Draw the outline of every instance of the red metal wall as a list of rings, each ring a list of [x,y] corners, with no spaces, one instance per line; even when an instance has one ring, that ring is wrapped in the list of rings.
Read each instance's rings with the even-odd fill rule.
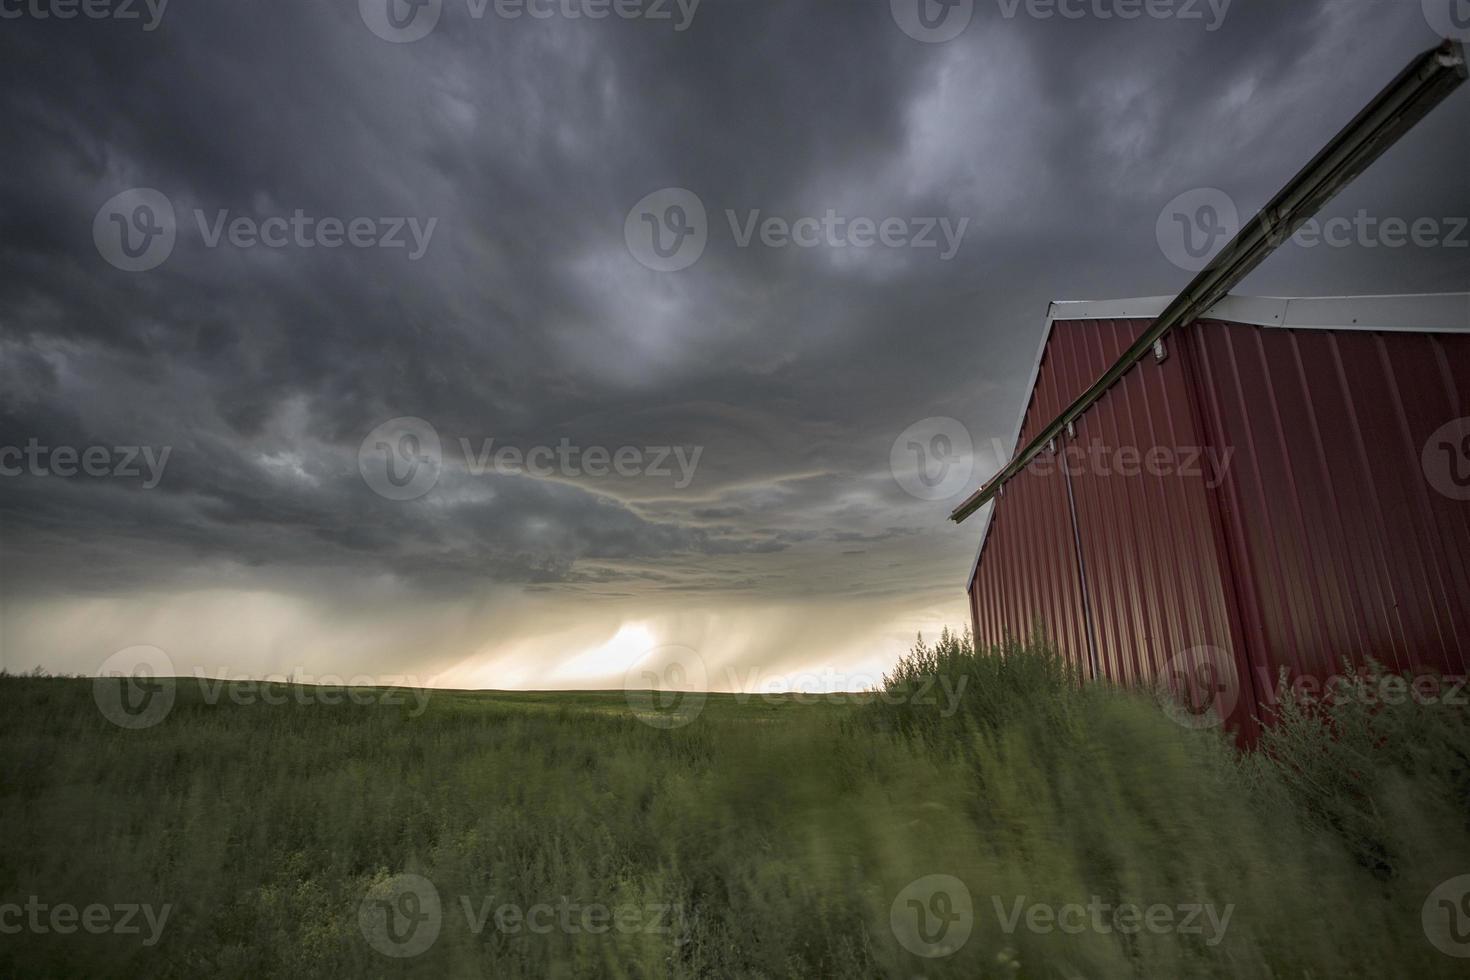
[[[1009,482],[986,539],[985,551],[970,592],[976,638],[981,645],[1000,645],[1008,637],[1027,638],[1039,624],[1060,652],[1088,677],[1088,642],[1064,482],[1056,477],[1040,476],[1030,467]]]
[[[982,552],[970,590],[974,632],[978,643],[997,646],[1008,637],[1027,638],[1039,623],[1060,651],[1087,676],[1091,676],[1089,641],[1066,484],[1053,463],[1048,473],[1044,460],[1037,460],[1009,483],[995,503]],[[1020,432],[1020,446],[1030,441],[1037,430],[1057,415],[1108,366],[1097,353],[1089,351],[1076,324],[1056,322],[1043,354]],[[1108,321],[1132,330],[1142,327],[1134,321]]]
[[[1191,328],[1193,367],[1199,374],[1204,423],[1215,441],[1236,451],[1220,494],[1229,552],[1257,688],[1269,705],[1281,666],[1294,676],[1326,677],[1340,670],[1342,659],[1372,656],[1396,670],[1465,674],[1470,667],[1470,505],[1443,496],[1430,485],[1420,463],[1424,444],[1440,425],[1470,413],[1470,335],[1263,329],[1235,324],[1205,323]]]
[[[1050,453],[1040,457],[999,496],[969,594],[977,639],[984,644],[1029,634],[1039,620],[1062,652],[1089,676],[1094,648],[1103,676],[1125,684],[1142,684],[1178,671],[1201,648],[1214,648],[1236,673],[1229,723],[1246,737],[1268,712],[1279,668],[1323,679],[1345,658],[1371,655],[1400,670],[1429,666],[1461,675],[1470,667],[1470,506],[1436,494],[1421,472],[1420,452],[1429,435],[1443,423],[1470,413],[1470,336],[1269,329],[1210,321],[1177,332],[1166,341],[1167,358],[1141,362],[1083,416],[1057,451],[1071,454],[1070,480]],[[1058,321],[1053,327],[1023,426],[1021,444],[1107,369],[1138,335],[1146,320]],[[1151,450],[1164,451],[1168,464],[1117,473],[1121,450],[1142,461]]]
[[[1177,335],[1166,340],[1166,358],[1160,363],[1149,357],[1130,372],[1077,422],[1074,444],[1089,457],[1072,478],[1092,615],[1103,675],[1121,684],[1140,685],[1163,679],[1176,684],[1180,674],[1195,669],[1201,649],[1227,662],[1235,683],[1224,703],[1228,722],[1249,735],[1255,708],[1246,683],[1249,671],[1228,573],[1222,554],[1224,537],[1212,486],[1221,479],[1209,462],[1215,452],[1202,433],[1185,346],[1189,338]],[[1146,320],[1068,323],[1069,346],[1087,346],[1107,367],[1116,361],[1146,325]],[[1103,373],[1087,366],[1093,380]]]

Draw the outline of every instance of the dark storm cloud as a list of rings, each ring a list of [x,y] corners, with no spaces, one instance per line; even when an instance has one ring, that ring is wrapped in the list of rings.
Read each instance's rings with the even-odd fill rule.
[[[170,446],[173,454],[157,488],[114,478],[3,477],[6,592],[43,594],[243,580],[291,587],[325,570],[465,594],[506,582],[598,594],[891,595],[959,589],[974,534],[942,523],[953,502],[909,497],[887,471],[891,442],[908,424],[933,415],[962,419],[979,447],[1009,437],[1048,299],[1171,293],[1189,278],[1159,253],[1153,225],[1163,203],[1189,187],[1222,187],[1246,208],[1260,204],[1431,37],[1418,3],[1232,3],[1217,31],[1194,22],[1034,19],[981,0],[970,28],[949,44],[920,44],[898,29],[886,3],[703,2],[687,31],[647,21],[482,18],[450,0],[435,32],[414,44],[388,44],[366,29],[355,3],[173,3],[154,32],[106,20],[0,22],[0,107],[8,178],[0,192],[0,326],[3,330],[5,444]],[[358,472],[358,446],[376,425],[401,415],[428,419],[446,443],[703,448],[693,480],[476,475],[453,459],[428,495],[400,503],[375,495]],[[1408,216],[1470,214],[1464,93],[1385,159],[1340,205]],[[1259,293],[1406,292],[1467,288],[1470,262],[1462,250],[1286,250],[1249,284]],[[725,210],[791,219],[827,213],[968,221],[953,259],[924,250],[738,247]],[[402,249],[205,247],[193,213],[438,220],[421,259]],[[691,269],[663,274],[638,265],[623,242],[623,218],[642,196],[666,186],[690,188],[709,210],[710,245]],[[178,245],[160,268],[131,274],[104,263],[91,237],[97,208],[127,187],[158,188],[178,212]]]

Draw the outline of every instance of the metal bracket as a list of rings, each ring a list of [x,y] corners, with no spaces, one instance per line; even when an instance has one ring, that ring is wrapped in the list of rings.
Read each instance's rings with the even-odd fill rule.
[[[1067,421],[1065,432],[1069,438],[1076,438],[1076,426],[1074,421]]]
[[[1161,363],[1167,359],[1168,352],[1163,339],[1159,338],[1154,341],[1152,350],[1156,362]]]

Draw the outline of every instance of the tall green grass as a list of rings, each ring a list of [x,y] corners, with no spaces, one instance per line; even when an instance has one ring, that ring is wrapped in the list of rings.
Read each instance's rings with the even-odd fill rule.
[[[888,728],[936,746],[958,747],[977,731],[996,732],[1018,720],[1043,715],[1057,724],[1076,701],[1079,678],[1068,663],[1052,651],[1039,632],[1028,644],[1013,639],[993,650],[976,652],[967,626],[963,634],[944,629],[937,643],[929,646],[920,635],[914,647],[884,677],[883,692],[857,720]]]
[[[1324,732],[1320,711],[1286,714],[1269,747],[1242,756],[1222,734],[1181,729],[1148,697],[1078,683],[1042,643],[981,652],[955,634],[915,649],[869,699],[713,696],[692,725],[664,731],[639,722],[620,694],[513,695],[434,692],[422,716],[402,706],[207,703],[192,683],[181,682],[174,711],[156,728],[124,732],[101,718],[84,679],[0,679],[0,902],[169,902],[175,907],[157,946],[143,948],[135,936],[0,935],[0,975],[178,976],[805,977],[1310,977],[1461,976],[1463,964],[1434,950],[1419,927],[1423,899],[1440,880],[1469,871],[1463,718],[1431,707],[1362,738]],[[1224,936],[1007,931],[995,905],[1084,903],[1099,901],[1233,906]],[[430,878],[444,902],[443,930],[426,953],[398,961],[373,950],[358,927],[358,907],[374,886],[406,871]],[[889,924],[894,901],[912,881],[934,873],[959,877],[974,899],[973,934],[952,956],[923,960],[902,947]],[[459,908],[484,904],[671,905],[668,933],[472,930]]]
[[[1265,729],[1258,750],[1244,761],[1257,792],[1273,794],[1315,830],[1338,837],[1363,865],[1388,878],[1411,874],[1415,866],[1428,865],[1431,875],[1441,863],[1444,838],[1462,844],[1470,835],[1470,713],[1466,706],[1467,693],[1453,680],[1443,684],[1421,675],[1417,695],[1404,679],[1371,659],[1362,668],[1345,661],[1334,689],[1315,697],[1303,696],[1282,680],[1274,710],[1276,723]]]
[[[1146,904],[1160,895],[1237,907],[1227,940],[1211,950],[1186,938],[1059,942],[1055,935],[996,938],[1029,976],[1358,976],[1463,975],[1463,963],[1432,949],[1421,928],[1420,911],[1430,890],[1446,879],[1470,872],[1470,716],[1459,699],[1374,698],[1388,676],[1379,665],[1345,670],[1346,685],[1334,697],[1302,698],[1283,685],[1271,725],[1253,750],[1240,753],[1225,732],[1179,728],[1159,706],[1157,695],[1082,683],[1041,638],[977,652],[968,636],[946,632],[934,647],[921,643],[885,678],[889,698],[870,703],[857,718],[872,731],[902,730],[941,755],[961,757],[974,780],[977,823],[985,828],[988,891],[1033,896],[1058,904],[1088,895]],[[952,718],[900,695],[936,685],[966,677],[983,691]]]

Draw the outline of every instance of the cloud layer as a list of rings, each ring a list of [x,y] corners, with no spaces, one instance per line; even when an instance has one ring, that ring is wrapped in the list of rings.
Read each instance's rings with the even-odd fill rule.
[[[335,650],[330,628],[377,618],[407,624],[373,662],[489,683],[477,663],[528,685],[556,678],[554,636],[581,623],[568,658],[639,620],[670,642],[746,616],[722,661],[783,664],[799,631],[803,659],[892,657],[895,626],[958,618],[975,529],[945,524],[954,499],[980,481],[1010,437],[1048,300],[1171,293],[1188,281],[1155,240],[1160,208],[1185,189],[1221,188],[1249,214],[1412,56],[1435,41],[1418,3],[1232,3],[1221,20],[1045,18],[983,0],[957,39],[926,45],[901,31],[887,3],[702,2],[683,31],[672,21],[556,16],[508,19],[464,0],[447,0],[432,34],[403,45],[375,36],[355,3],[168,5],[154,30],[120,20],[18,18],[0,28],[0,109],[9,179],[0,194],[0,422],[7,447],[170,447],[163,477],[21,473],[0,478],[4,665],[79,664],[160,633],[174,642],[290,596],[291,613],[202,659],[248,666]],[[1434,218],[1470,214],[1470,111],[1461,92],[1331,207],[1331,213]],[[1285,295],[1470,289],[1470,248],[1286,248],[1244,290]],[[176,243],[156,269],[128,273],[104,261],[93,235],[99,207],[127,188],[156,188],[175,211]],[[707,210],[707,243],[697,262],[677,273],[647,269],[627,246],[625,219],[648,193],[687,188]],[[826,217],[966,223],[957,249],[752,242],[742,248],[739,228]],[[964,490],[932,501],[907,493],[889,465],[898,434],[930,416],[959,419],[977,450]],[[254,227],[299,213],[314,220],[435,223],[418,259],[406,248],[209,243],[223,220]],[[387,500],[363,478],[364,438],[398,417],[425,419],[442,442],[433,489],[410,500]],[[694,472],[520,472],[477,465],[485,446],[699,451]],[[410,466],[413,446],[389,440],[382,452]],[[862,623],[870,648],[843,624]]]

